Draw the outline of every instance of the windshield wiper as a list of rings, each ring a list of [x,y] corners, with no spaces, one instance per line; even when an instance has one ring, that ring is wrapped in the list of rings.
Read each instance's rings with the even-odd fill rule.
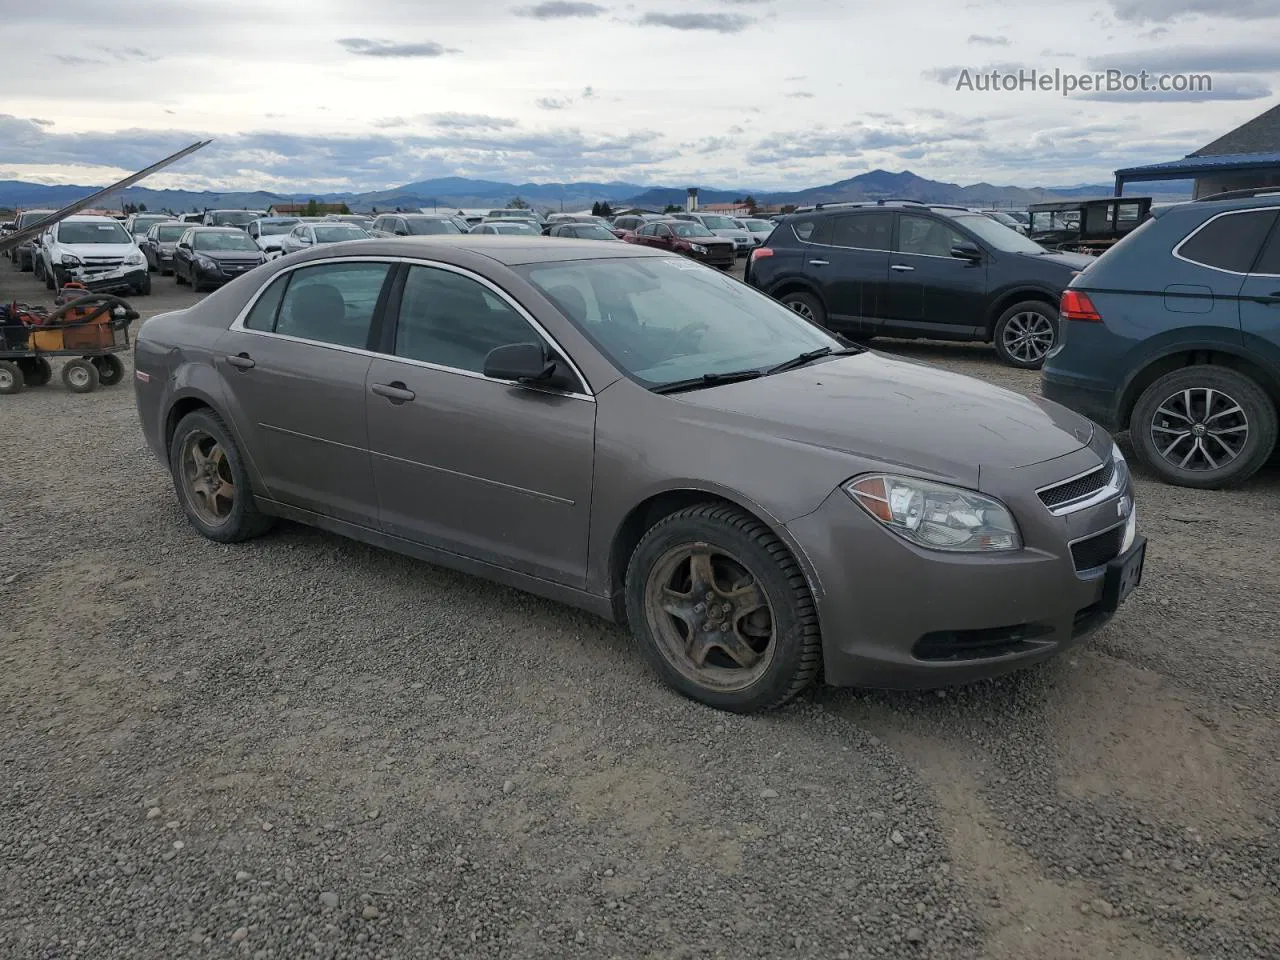
[[[707,373],[698,377],[675,381],[650,388],[651,392],[657,394],[667,394],[687,391],[758,378],[765,374],[760,369],[747,369],[722,373]]]
[[[832,356],[852,355],[864,352],[863,347],[851,346],[837,350],[830,347],[824,347],[813,350],[781,362],[764,370],[765,375],[778,373],[798,368],[817,359]]]

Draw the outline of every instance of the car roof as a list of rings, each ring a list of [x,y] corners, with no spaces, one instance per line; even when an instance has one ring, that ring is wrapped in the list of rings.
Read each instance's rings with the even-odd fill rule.
[[[360,240],[325,245],[323,251],[312,251],[307,258],[316,260],[354,255],[373,257],[417,257],[464,265],[469,258],[466,254],[483,256],[506,266],[536,263],[617,258],[671,257],[672,253],[630,244],[602,245],[599,241],[552,238],[535,235],[526,236],[461,234],[419,237]]]
[[[82,214],[66,216],[61,222],[107,222],[118,223],[121,222],[112,217],[104,215]]]
[[[434,213],[402,213],[380,214],[377,216],[396,216],[417,219],[451,219],[457,215]]]
[[[232,233],[244,235],[244,231],[236,227],[212,225],[189,225],[191,229],[197,232],[219,232]]]

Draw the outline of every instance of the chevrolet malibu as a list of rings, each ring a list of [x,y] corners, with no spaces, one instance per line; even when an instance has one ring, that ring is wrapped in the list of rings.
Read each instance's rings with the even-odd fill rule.
[[[661,250],[558,238],[457,236],[368,240],[308,250],[241,276],[190,309],[154,317],[140,329],[136,345],[136,403],[148,444],[170,471],[182,510],[201,535],[226,544],[263,534],[277,517],[298,521],[581,607],[629,626],[643,654],[673,688],[713,707],[742,712],[780,706],[822,675],[828,684],[927,688],[975,680],[1041,661],[1082,640],[1110,619],[1140,580],[1144,554],[1124,458],[1105,432],[1067,409],[934,368],[854,347],[723,273]]]

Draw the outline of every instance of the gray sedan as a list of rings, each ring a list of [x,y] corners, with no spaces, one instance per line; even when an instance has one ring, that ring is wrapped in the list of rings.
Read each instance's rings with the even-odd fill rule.
[[[185,310],[151,318],[137,335],[135,387],[142,428],[150,447],[172,473],[179,502],[193,527],[216,542],[243,541],[285,517],[562,601],[628,624],[645,656],[676,690],[718,708],[747,711],[779,706],[820,676],[836,685],[927,687],[973,680],[1035,663],[1078,643],[1111,618],[1140,580],[1146,541],[1138,534],[1127,465],[1107,433],[1076,413],[968,378],[853,347],[721,272],[659,250],[567,238],[455,236],[336,243],[269,263]]]

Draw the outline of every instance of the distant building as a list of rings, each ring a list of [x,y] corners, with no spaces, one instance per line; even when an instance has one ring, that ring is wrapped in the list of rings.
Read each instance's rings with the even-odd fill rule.
[[[311,215],[311,206],[308,202],[298,203],[291,202],[273,204],[267,211],[267,216],[304,216]],[[314,209],[315,215],[322,216],[330,214],[341,214],[345,212],[346,205],[342,204],[317,203]]]
[[[1280,104],[1237,128],[1181,159],[1115,171],[1115,196],[1122,196],[1127,184],[1194,179],[1193,199],[1233,190],[1280,186]]]
[[[718,214],[733,217],[739,217],[750,216],[750,207],[744,204],[726,203],[718,203],[716,204],[707,204],[703,205],[699,208],[699,212],[711,214]]]

